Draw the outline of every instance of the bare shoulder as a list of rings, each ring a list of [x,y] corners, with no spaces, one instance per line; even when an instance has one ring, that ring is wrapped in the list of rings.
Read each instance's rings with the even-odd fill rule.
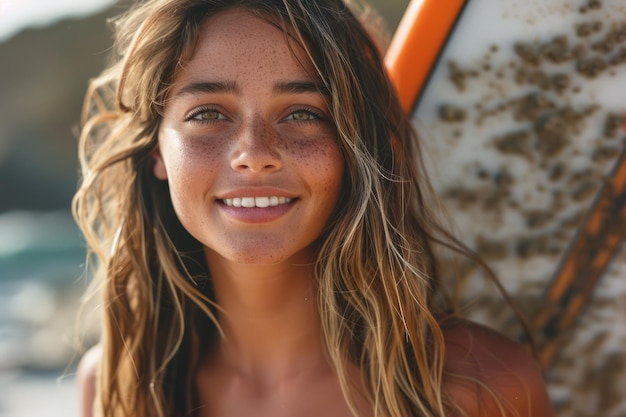
[[[460,408],[469,416],[553,417],[554,413],[545,385],[540,367],[531,354],[522,346],[490,328],[460,318],[449,318],[442,321],[440,325],[444,335],[446,350],[444,369],[446,388]]]
[[[80,408],[82,417],[91,417],[93,414],[93,405],[96,393],[96,383],[99,365],[101,360],[102,350],[100,345],[96,345],[86,352],[81,359],[77,371],[77,380],[80,399]]]

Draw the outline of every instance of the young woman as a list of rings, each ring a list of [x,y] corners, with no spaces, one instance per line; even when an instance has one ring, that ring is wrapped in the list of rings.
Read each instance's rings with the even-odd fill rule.
[[[445,416],[551,416],[552,412],[539,369],[525,350],[491,330],[442,313],[436,250],[439,245],[466,252],[438,223],[436,202],[421,163],[418,142],[386,76],[377,46],[351,11],[339,0],[154,0],[143,3],[118,20],[118,61],[91,85],[80,146],[83,180],[75,200],[75,213],[95,258],[95,287],[103,296],[103,329],[101,343],[84,357],[79,368],[84,416]]]

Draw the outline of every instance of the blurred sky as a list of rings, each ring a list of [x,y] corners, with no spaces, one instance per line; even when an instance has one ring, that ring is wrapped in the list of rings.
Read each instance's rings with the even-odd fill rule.
[[[114,0],[0,0],[0,41],[7,39],[24,28],[29,27],[41,27],[53,23],[62,18],[83,16],[100,10],[114,3]]]

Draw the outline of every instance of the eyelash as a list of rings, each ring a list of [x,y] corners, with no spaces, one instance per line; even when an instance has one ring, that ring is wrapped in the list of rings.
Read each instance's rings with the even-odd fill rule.
[[[324,121],[326,120],[325,116],[318,111],[309,107],[304,107],[295,110],[289,113],[287,117],[292,117],[292,119],[288,119],[296,122],[307,123],[317,121]],[[300,120],[293,118],[293,115],[299,113],[305,113],[309,115],[313,116],[313,119],[304,120]]]
[[[222,112],[218,108],[210,106],[205,106],[193,110],[185,116],[185,121],[190,122],[206,123],[210,123],[214,122],[218,120],[222,120],[226,118]],[[195,118],[205,113],[210,113],[208,112],[213,112],[219,114],[217,119],[208,119],[204,120]],[[222,116],[221,119],[219,116]]]
[[[214,123],[215,121],[227,119],[225,115],[217,108],[210,106],[205,106],[193,110],[185,116],[184,120],[187,122],[206,123]],[[284,120],[289,120],[300,123],[311,123],[317,121],[326,121],[325,116],[315,109],[308,107],[304,107],[291,111],[289,114]],[[205,113],[209,113],[213,112],[218,114],[218,118],[214,119],[197,119],[197,117]],[[300,120],[293,118],[293,115],[298,113],[305,113],[314,117],[312,119],[304,120]],[[291,120],[287,118],[292,117]]]

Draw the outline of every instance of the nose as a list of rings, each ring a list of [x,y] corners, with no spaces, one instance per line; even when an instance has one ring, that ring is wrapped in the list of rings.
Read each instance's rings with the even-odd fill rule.
[[[251,173],[257,173],[277,171],[281,168],[282,164],[281,156],[276,146],[277,142],[276,133],[271,128],[261,117],[257,117],[253,120],[242,124],[238,130],[235,142],[235,148],[232,154],[231,161],[231,168],[236,171]]]

